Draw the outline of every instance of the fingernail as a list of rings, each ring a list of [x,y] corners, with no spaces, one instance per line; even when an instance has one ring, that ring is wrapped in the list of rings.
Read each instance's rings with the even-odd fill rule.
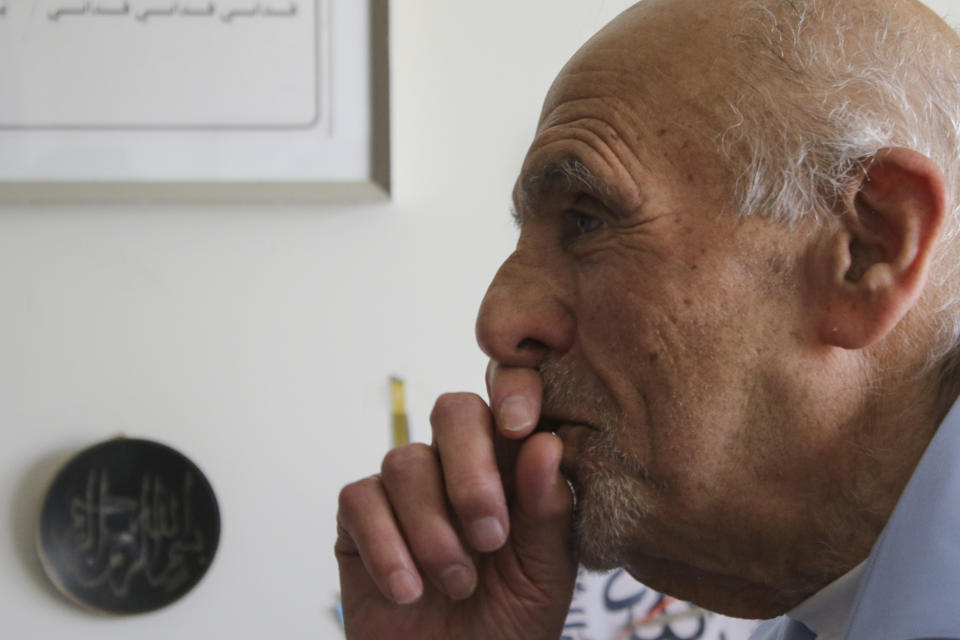
[[[412,603],[420,597],[421,591],[420,585],[410,571],[406,570],[399,570],[392,573],[388,579],[388,587],[393,598],[400,605]]]
[[[518,431],[526,428],[532,425],[535,421],[534,408],[533,403],[527,398],[523,396],[510,396],[503,400],[500,409],[500,424],[502,428],[508,431]]]
[[[472,573],[468,568],[462,565],[453,565],[442,572],[441,579],[444,589],[451,598],[456,599],[464,599],[471,595],[474,589],[474,581]]]
[[[476,550],[486,552],[493,551],[501,547],[505,541],[506,537],[504,528],[496,518],[488,517],[476,521],[471,525],[470,530],[471,542]]]

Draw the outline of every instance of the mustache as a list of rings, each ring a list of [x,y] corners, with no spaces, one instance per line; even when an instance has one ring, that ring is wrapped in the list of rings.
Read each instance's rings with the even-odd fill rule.
[[[611,392],[601,380],[559,360],[547,359],[538,368],[541,377],[543,388],[541,423],[544,427],[556,426],[563,423],[576,423],[599,428],[614,422],[618,419],[620,412]]]
[[[581,444],[581,456],[575,464],[561,464],[561,472],[576,490],[584,474],[595,477],[598,472],[606,477],[611,473],[633,478],[648,486],[664,490],[667,486],[662,479],[655,478],[644,460],[643,452],[622,451],[618,443],[618,434],[640,426],[631,424],[625,412],[616,401],[613,392],[601,379],[593,374],[560,361],[545,360],[540,369],[543,386],[543,405],[537,430],[552,431],[565,424],[583,425],[592,432]]]

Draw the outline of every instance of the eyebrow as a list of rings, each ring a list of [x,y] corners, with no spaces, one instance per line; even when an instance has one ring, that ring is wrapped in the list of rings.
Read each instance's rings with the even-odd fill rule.
[[[540,169],[522,177],[518,185],[516,201],[510,212],[519,227],[522,217],[520,210],[531,210],[535,202],[556,189],[571,190],[579,188],[591,194],[599,194],[599,181],[593,172],[577,156],[569,156],[546,165]]]

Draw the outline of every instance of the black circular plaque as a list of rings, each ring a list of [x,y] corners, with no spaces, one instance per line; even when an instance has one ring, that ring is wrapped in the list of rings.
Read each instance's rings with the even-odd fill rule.
[[[38,533],[38,549],[45,572],[60,591],[84,606],[100,612],[122,614],[140,613],[163,607],[184,595],[200,580],[212,562],[219,541],[220,519],[218,504],[210,483],[194,463],[172,448],[149,440],[118,438],[92,446],[73,457],[55,477],[43,503]]]

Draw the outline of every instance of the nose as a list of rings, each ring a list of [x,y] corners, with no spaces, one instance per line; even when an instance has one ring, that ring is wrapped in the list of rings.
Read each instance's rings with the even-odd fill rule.
[[[564,353],[571,347],[575,332],[575,322],[560,285],[546,268],[522,262],[516,252],[503,264],[491,283],[481,305],[476,324],[477,340],[482,350],[492,359],[502,364],[513,366],[536,368],[548,353]]]

